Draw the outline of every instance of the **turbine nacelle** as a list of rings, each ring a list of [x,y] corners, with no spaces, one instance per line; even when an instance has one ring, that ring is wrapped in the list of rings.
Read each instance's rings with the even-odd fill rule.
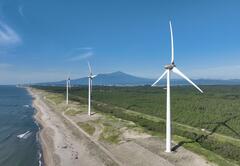
[[[92,69],[90,63],[88,61],[89,74],[88,78],[92,79],[98,75],[93,75]]]
[[[166,69],[171,70],[175,67],[177,66],[173,63],[172,64],[166,65],[163,67]]]
[[[66,81],[67,87],[70,88],[71,88],[71,80],[69,76]]]
[[[88,76],[88,78],[92,79],[96,77],[98,75],[92,75]]]

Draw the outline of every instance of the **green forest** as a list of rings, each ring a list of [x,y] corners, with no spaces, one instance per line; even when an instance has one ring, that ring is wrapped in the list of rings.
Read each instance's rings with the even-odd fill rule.
[[[240,164],[240,86],[201,86],[204,92],[203,95],[190,86],[175,86],[171,88],[171,111],[173,124],[172,127],[172,134],[186,138],[186,141],[181,141],[172,149],[175,150],[186,143],[197,142],[201,147],[211,151],[237,164]],[[116,117],[132,121],[148,130],[154,133],[160,133],[165,134],[165,123],[166,101],[166,90],[162,87],[151,87],[147,86],[131,87],[97,86],[94,85],[92,94],[93,106],[96,111],[114,115]],[[87,86],[72,87],[69,93],[69,99],[87,104],[87,100],[88,90]],[[39,87],[35,86],[35,87],[56,93],[65,93],[65,87]]]

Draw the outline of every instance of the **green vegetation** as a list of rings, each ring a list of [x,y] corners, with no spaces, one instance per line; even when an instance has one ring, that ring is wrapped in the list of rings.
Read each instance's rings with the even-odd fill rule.
[[[79,122],[76,124],[80,127],[86,132],[90,135],[94,135],[93,134],[95,131],[95,127],[90,124],[91,123],[85,123]]]
[[[117,130],[111,126],[104,126],[104,128],[101,134],[100,133],[100,138],[99,138],[100,140],[115,144],[117,144],[120,140],[120,136],[121,132],[118,130]]]
[[[234,165],[234,163],[236,163],[237,166],[237,164],[236,162],[232,161],[228,161],[219,155],[218,155],[215,153],[202,147],[198,143],[194,142],[193,143],[185,144],[184,147],[192,151],[204,156],[208,159],[208,161],[215,163],[220,166],[227,166]],[[184,141],[187,142],[191,142],[191,140],[189,139],[187,139],[183,137],[177,136],[175,134],[174,139],[175,141],[180,142]]]
[[[64,100],[64,96],[63,95],[59,95],[59,93],[54,93],[56,94],[49,94],[47,97],[47,99],[53,102],[55,103],[53,104],[59,104]]]
[[[72,109],[68,109],[65,113],[67,115],[74,116],[81,113],[82,111],[76,109],[70,108]]]
[[[171,95],[172,108],[173,130],[174,138],[183,138],[174,140],[179,144],[173,148],[176,150],[179,146],[183,146],[207,157],[209,161],[213,161],[221,165],[231,165],[235,164],[240,165],[240,86],[204,86],[200,87],[204,90],[205,94],[200,94],[191,87],[182,86],[180,87],[173,87]],[[166,97],[164,88],[138,87],[94,87],[93,94],[93,106],[96,111],[102,112],[123,119],[131,121],[140,126],[153,133],[160,133],[165,134],[165,99]],[[85,103],[87,102],[87,87],[82,87],[78,88],[72,88],[70,95],[70,99],[74,101]],[[55,93],[63,94],[65,89],[61,87],[38,87]],[[116,132],[116,136],[110,139],[116,140],[118,135]],[[112,130],[107,128],[106,133]],[[102,136],[104,138],[108,138],[110,137]]]

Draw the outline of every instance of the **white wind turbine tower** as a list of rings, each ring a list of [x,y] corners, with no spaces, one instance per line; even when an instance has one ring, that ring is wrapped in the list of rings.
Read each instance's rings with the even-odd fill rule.
[[[170,76],[171,72],[172,72],[180,76],[186,80],[202,93],[204,92],[195,84],[186,76],[177,68],[174,62],[174,50],[173,33],[172,28],[171,21],[169,22],[171,37],[171,64],[165,66],[165,72],[159,77],[157,81],[154,82],[152,86],[155,86],[166,74],[167,76],[167,102],[166,107],[167,105],[166,112],[166,152],[171,152],[171,119],[170,102]]]
[[[66,103],[68,106],[69,96],[69,88],[71,88],[70,79],[70,77],[68,77],[66,81]]]
[[[91,116],[91,100],[92,86],[92,82],[93,78],[97,76],[98,75],[93,75],[92,72],[91,66],[89,62],[88,63],[89,72],[88,81],[88,115]]]

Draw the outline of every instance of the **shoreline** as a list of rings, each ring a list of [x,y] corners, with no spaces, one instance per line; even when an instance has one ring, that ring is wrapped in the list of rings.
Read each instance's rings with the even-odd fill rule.
[[[91,119],[87,116],[87,112],[84,107],[80,108],[85,111],[79,114],[80,115],[73,116],[65,114],[68,108],[76,108],[73,106],[79,106],[72,103],[68,106],[62,101],[56,104],[56,101],[59,102],[59,98],[54,102],[51,99],[47,98],[49,94],[43,91],[32,88],[27,88],[28,91],[33,98],[32,106],[36,109],[36,114],[33,116],[41,127],[39,134],[39,139],[42,150],[44,165],[49,166],[64,166],[69,165],[73,166],[86,165],[92,166],[121,165],[129,165],[136,166],[140,164],[149,165],[171,166],[175,165],[179,166],[194,165],[200,164],[204,166],[211,166],[216,164],[210,163],[200,156],[182,148],[174,155],[170,154],[166,154],[162,152],[164,147],[164,141],[147,134],[125,127],[131,125],[135,125],[130,122],[120,121],[117,119],[106,116],[107,115],[94,114]],[[115,129],[120,131],[119,136],[120,142],[115,144],[103,140],[105,136],[109,136],[105,129],[108,127],[103,124],[112,124],[121,127],[119,128],[112,128],[114,134]],[[80,127],[79,124],[88,124],[94,128],[94,132],[92,134],[86,133],[86,129]]]
[[[78,166],[81,162],[81,165],[98,166],[110,165],[106,163],[113,163],[108,158],[109,157],[102,154],[99,156],[105,156],[102,158],[92,152],[96,152],[96,145],[88,139],[89,138],[84,137],[82,133],[78,133],[78,136],[74,131],[75,129],[64,120],[64,118],[58,113],[56,108],[53,109],[48,103],[46,103],[44,94],[40,91],[31,88],[27,88],[29,93],[33,98],[32,106],[36,109],[36,113],[34,117],[39,124],[40,124],[42,128],[39,132],[39,138],[40,144],[42,148],[42,153],[44,164],[46,166],[67,166],[65,165]]]
[[[37,166],[44,166],[46,165],[44,160],[43,153],[44,153],[43,151],[42,142],[40,137],[40,133],[43,128],[42,124],[38,121],[37,117],[39,112],[38,109],[35,108],[34,103],[35,98],[34,95],[30,89],[30,87],[25,87],[26,90],[29,96],[31,96],[32,100],[31,105],[34,110],[33,116],[32,116],[34,120],[34,122],[38,128],[38,132],[36,133],[36,137],[37,145],[39,149],[38,154],[38,161],[39,165]]]
[[[34,92],[32,88],[28,87],[27,88],[28,93],[32,96],[32,106],[36,111],[33,117],[34,117],[40,128],[40,129],[38,132],[38,136],[39,142],[41,149],[40,149],[42,153],[41,155],[43,163],[41,164],[44,166],[49,166],[60,165],[60,161],[59,156],[54,153],[55,149],[54,147],[53,136],[51,131],[51,127],[50,127],[46,124],[46,120],[50,118],[47,112],[44,108],[46,106],[44,102],[39,95],[35,92]]]
[[[38,153],[38,164],[39,162],[38,166],[45,166],[45,164],[43,156],[43,151],[42,144],[40,138],[40,131],[41,131],[43,127],[41,125],[36,119],[35,117],[37,113],[37,110],[33,107],[35,111],[34,110],[34,114],[33,116],[34,122],[37,126],[38,128],[38,132],[36,134],[36,138],[38,149],[39,150]]]
[[[49,157],[47,150],[47,149],[44,144],[43,141],[43,135],[42,131],[45,127],[42,121],[41,120],[41,110],[38,109],[36,103],[36,98],[30,87],[27,87],[26,89],[29,94],[32,98],[32,106],[35,110],[33,117],[35,121],[35,123],[37,123],[38,128],[39,126],[39,131],[37,133],[37,137],[40,149],[40,153],[41,157],[40,155],[39,161],[40,161],[42,166],[48,166],[47,162]]]

